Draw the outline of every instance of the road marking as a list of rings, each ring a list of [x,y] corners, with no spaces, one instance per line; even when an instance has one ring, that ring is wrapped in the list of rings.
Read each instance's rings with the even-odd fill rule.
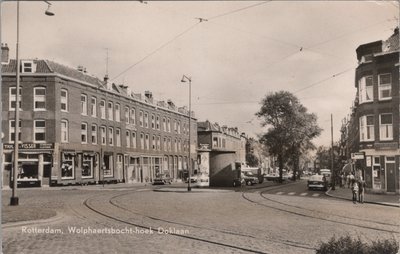
[[[299,195],[304,196],[308,195],[308,193],[302,193]]]
[[[316,197],[317,197],[321,194],[316,193],[311,196]]]
[[[288,193],[288,195],[293,195],[297,193],[295,192],[292,192]]]
[[[284,194],[284,192],[278,192],[275,194],[280,195]]]

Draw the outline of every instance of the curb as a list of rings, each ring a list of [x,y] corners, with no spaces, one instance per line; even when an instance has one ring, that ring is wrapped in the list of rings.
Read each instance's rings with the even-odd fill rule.
[[[400,206],[400,204],[387,203],[381,202],[368,201],[364,201],[364,203],[372,204],[377,205],[393,207],[399,208]],[[329,193],[331,190],[331,186],[325,193],[327,196],[339,199],[352,201],[352,199],[350,198],[343,197],[335,195]]]
[[[51,217],[46,219],[34,220],[21,221],[13,222],[2,224],[2,230],[7,229],[13,228],[30,225],[38,224],[51,223],[56,222],[61,220],[65,217],[64,214],[57,212],[55,216]]]

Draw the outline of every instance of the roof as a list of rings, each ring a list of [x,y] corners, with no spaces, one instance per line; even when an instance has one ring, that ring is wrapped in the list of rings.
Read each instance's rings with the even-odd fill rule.
[[[398,28],[396,28],[393,35],[387,39],[387,40],[383,42],[383,52],[389,53],[392,52],[399,51],[400,48],[399,43],[399,33]]]

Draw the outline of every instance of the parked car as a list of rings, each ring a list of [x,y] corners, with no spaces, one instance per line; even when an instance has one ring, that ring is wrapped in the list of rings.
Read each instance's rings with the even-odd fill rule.
[[[197,177],[195,176],[191,176],[190,179],[191,179],[191,183],[196,183],[197,181]],[[188,177],[185,181],[185,183],[188,183]]]
[[[325,176],[317,174],[316,175],[312,175],[308,180],[307,182],[307,186],[309,190],[314,189],[322,189],[326,191],[328,188],[328,183]]]
[[[164,175],[160,175],[155,178],[154,179],[152,184],[155,185],[163,185],[168,183],[169,184],[173,183],[172,182],[172,178],[169,177]]]
[[[205,174],[202,174],[198,176],[197,179],[196,183],[196,187],[208,187],[209,185],[209,176]]]
[[[329,169],[320,169],[320,171],[321,175],[325,176],[326,179],[328,183],[329,186],[331,182],[331,170]]]
[[[242,172],[241,174],[242,182],[243,180],[246,185],[253,185],[259,183],[258,177],[256,177],[253,173],[249,171],[244,171],[246,172]]]
[[[279,178],[279,174],[275,173],[269,173],[271,174],[266,174],[264,178],[269,181],[277,181]]]

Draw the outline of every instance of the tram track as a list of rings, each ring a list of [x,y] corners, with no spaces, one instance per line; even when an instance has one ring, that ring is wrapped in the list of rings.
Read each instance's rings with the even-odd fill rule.
[[[306,250],[315,250],[315,248],[308,246],[303,245],[305,244],[287,240],[277,240],[268,238],[262,238],[249,234],[238,232],[201,226],[169,220],[153,216],[150,216],[127,208],[121,205],[117,200],[121,197],[135,193],[131,191],[130,192],[122,193],[108,197],[108,204],[116,209],[120,212],[111,215],[93,204],[93,200],[94,196],[87,198],[83,203],[85,207],[98,214],[109,219],[128,225],[147,230],[153,228],[157,228],[157,223],[165,223],[169,224],[169,227],[176,226],[183,226],[187,228],[193,228],[195,229],[216,232],[220,234],[229,235],[236,237],[247,238],[250,240],[257,240],[268,241],[277,244],[289,246]],[[207,237],[201,237],[193,235],[189,235],[177,234],[172,232],[168,234],[173,236],[206,243],[216,245],[221,247],[253,253],[270,253],[259,250],[214,240],[207,239]],[[122,214],[120,211],[129,214],[128,219],[115,216],[115,214]],[[138,221],[134,222],[131,214],[141,218],[141,222]],[[147,222],[145,224],[143,219]]]
[[[242,193],[242,198],[252,203],[275,210],[287,213],[292,215],[325,221],[360,228],[372,230],[394,234],[400,233],[399,231],[392,230],[386,229],[354,223],[351,221],[347,221],[345,222],[341,219],[352,220],[356,219],[352,217],[338,215],[334,215],[320,211],[313,210],[298,206],[291,205],[283,202],[278,201],[268,198],[263,195],[266,191],[259,192],[259,194],[263,199],[268,201],[272,203],[280,205],[282,207],[277,207],[271,204],[266,204],[263,202],[258,202],[249,198],[246,194],[248,192],[244,191]],[[363,222],[374,223],[380,226],[386,226],[399,227],[396,225],[369,220],[357,219]],[[322,216],[317,216],[308,214],[303,211],[315,213],[326,214],[339,218],[338,220],[334,219],[325,218]],[[293,209],[288,209],[287,207],[295,208]],[[297,209],[298,211],[293,210]]]

